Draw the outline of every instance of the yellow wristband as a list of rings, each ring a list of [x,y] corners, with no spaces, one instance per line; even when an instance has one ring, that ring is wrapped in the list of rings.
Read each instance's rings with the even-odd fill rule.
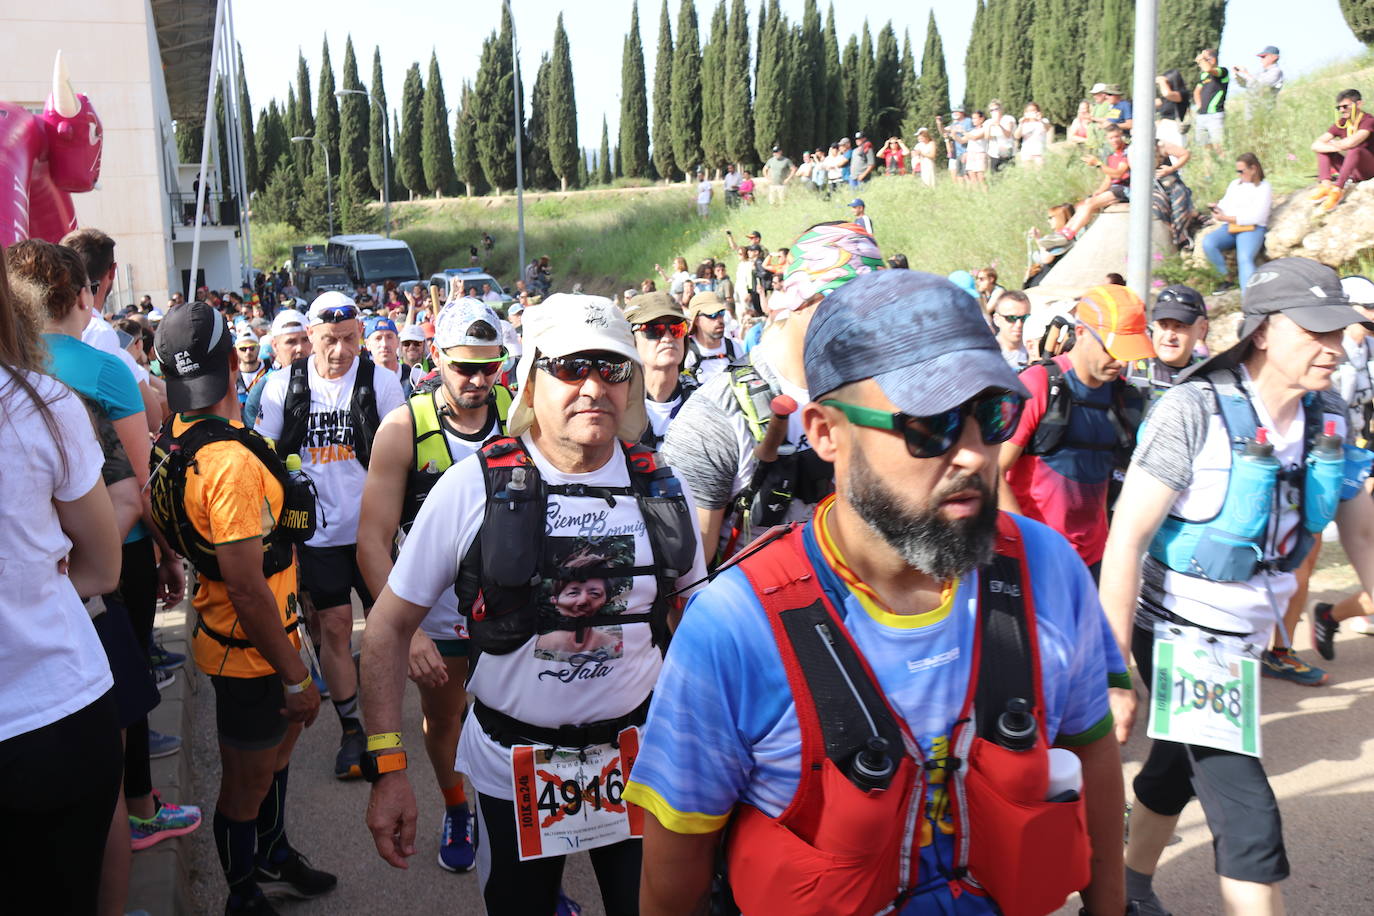
[[[402,737],[400,732],[391,732],[372,735],[367,738],[367,751],[375,751],[402,747]]]
[[[313,681],[312,676],[308,673],[303,681],[298,684],[285,686],[286,693],[293,695],[302,693],[309,689]]]

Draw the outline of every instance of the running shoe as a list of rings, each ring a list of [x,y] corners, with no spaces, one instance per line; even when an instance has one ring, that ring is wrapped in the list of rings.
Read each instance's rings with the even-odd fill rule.
[[[1136,916],[1172,916],[1152,889],[1147,898],[1128,900],[1128,911]]]
[[[555,912],[555,916],[580,916],[582,909],[581,905],[568,897],[560,886]]]
[[[157,689],[160,691],[165,689],[175,683],[176,676],[174,671],[166,669],[154,669],[154,673]]]
[[[340,742],[339,749],[336,755],[335,777],[342,780],[361,778],[360,759],[366,748],[366,735],[361,727],[352,727],[344,729]]]
[[[1265,651],[1261,658],[1262,663],[1261,672],[1264,677],[1286,680],[1305,686],[1320,686],[1325,684],[1328,678],[1327,672],[1323,669],[1307,665],[1291,648],[1276,648],[1272,651]]]
[[[159,642],[152,641],[149,651],[149,659],[155,670],[172,670],[181,666],[187,659],[187,655],[170,651]]]
[[[286,858],[270,866],[258,865],[253,878],[266,896],[311,899],[332,891],[337,886],[337,876],[312,867],[307,858],[288,846]]]
[[[1350,628],[1353,632],[1364,635],[1374,635],[1374,621],[1371,617],[1362,615],[1350,619]]]
[[[438,865],[449,872],[470,872],[475,866],[475,854],[471,833],[471,816],[466,804],[456,809],[456,813],[446,813],[443,820],[441,843],[438,855]]]
[[[134,851],[144,850],[167,838],[184,835],[193,831],[201,824],[202,816],[199,807],[191,805],[177,805],[163,802],[155,796],[155,803],[159,806],[153,817],[147,819],[130,815],[131,844]]]
[[[1322,658],[1329,661],[1334,659],[1335,652],[1334,645],[1334,638],[1340,627],[1340,622],[1335,620],[1332,613],[1333,605],[1329,603],[1316,603],[1310,618],[1312,640],[1314,646]]]
[[[182,746],[182,739],[178,736],[161,733],[155,730],[149,729],[149,755],[151,759],[158,759],[171,756],[179,752]]]

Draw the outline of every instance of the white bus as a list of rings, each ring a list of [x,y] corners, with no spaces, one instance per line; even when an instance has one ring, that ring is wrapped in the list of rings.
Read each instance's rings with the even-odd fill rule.
[[[344,269],[354,284],[360,286],[392,280],[399,282],[419,279],[419,271],[412,251],[404,241],[371,234],[334,236],[329,238],[327,248],[327,263]]]

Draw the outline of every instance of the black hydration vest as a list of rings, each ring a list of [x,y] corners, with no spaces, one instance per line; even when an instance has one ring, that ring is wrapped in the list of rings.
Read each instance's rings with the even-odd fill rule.
[[[294,561],[293,545],[304,542],[313,536],[315,528],[315,495],[307,477],[293,478],[282,461],[263,437],[250,430],[234,426],[218,418],[206,418],[193,423],[179,436],[172,436],[172,419],[164,424],[153,447],[149,485],[153,520],[174,549],[188,559],[199,574],[216,581],[223,581],[213,544],[199,532],[191,521],[185,507],[186,476],[200,448],[215,442],[232,441],[240,444],[253,454],[282,486],[284,494],[282,508],[271,531],[263,539],[263,576],[269,577],[289,567]]]
[[[311,400],[307,364],[310,357],[303,357],[292,363],[283,406],[283,427],[276,444],[277,454],[283,458],[300,452],[307,438]],[[380,423],[374,385],[375,363],[360,354],[350,404],[354,456],[364,468],[368,468],[371,446]]]
[[[1084,401],[1074,396],[1063,370],[1054,360],[1042,363],[1047,373],[1048,394],[1046,408],[1034,433],[1024,452],[1030,455],[1046,455],[1063,448],[1115,452],[1118,467],[1124,468],[1129,462],[1143,413],[1145,401],[1143,394],[1133,386],[1120,379],[1111,383],[1113,395],[1110,407]],[[1070,433],[1072,411],[1079,408],[1106,412],[1116,435],[1116,441],[1110,445],[1078,441]]]
[[[487,497],[483,525],[460,565],[456,588],[460,610],[468,619],[469,639],[479,652],[505,655],[521,647],[533,636],[560,630],[577,630],[619,624],[650,623],[654,644],[666,652],[669,635],[667,616],[676,581],[693,569],[698,538],[697,526],[671,468],[657,465],[655,452],[638,444],[621,443],[632,481],[628,488],[546,484],[521,442],[514,437],[494,438],[479,450]],[[560,568],[551,557],[546,539],[547,508],[550,495],[602,497],[612,506],[617,498],[635,498],[642,515],[653,556],[652,566]],[[654,575],[658,591],[648,614],[599,614],[573,619],[540,610],[539,592],[545,580],[563,579],[625,578]]]

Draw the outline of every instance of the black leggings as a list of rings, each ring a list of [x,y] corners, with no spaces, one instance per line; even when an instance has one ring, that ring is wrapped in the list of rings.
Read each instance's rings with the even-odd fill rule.
[[[146,656],[151,641],[156,609],[158,574],[152,538],[148,537],[123,545],[121,574],[119,592],[127,609],[136,640]],[[125,778],[125,794],[127,798],[139,798],[149,795],[153,789],[150,770],[148,717],[145,715],[129,725],[126,734],[124,766]]]
[[[555,910],[566,857],[558,856],[520,862],[515,829],[514,803],[479,793],[474,831],[479,879],[488,916],[552,916]],[[637,913],[643,841],[634,839],[589,850],[607,916],[633,916]]]
[[[111,692],[57,722],[0,742],[0,819],[7,827],[0,835],[0,886],[5,887],[5,910],[14,912],[95,913],[102,861],[116,801],[121,771],[121,757],[118,716]]]

